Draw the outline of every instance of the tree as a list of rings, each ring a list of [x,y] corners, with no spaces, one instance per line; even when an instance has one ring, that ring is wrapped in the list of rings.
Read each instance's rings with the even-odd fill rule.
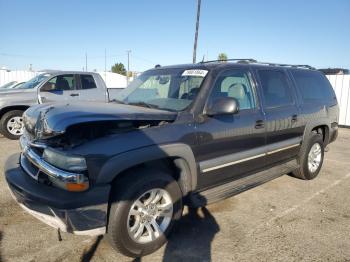
[[[119,74],[127,76],[126,75],[126,71],[125,67],[123,63],[117,63],[115,64],[111,67],[111,71],[114,73],[118,73]]]
[[[226,62],[228,58],[226,54],[224,53],[220,53],[218,56],[218,60],[224,62]]]

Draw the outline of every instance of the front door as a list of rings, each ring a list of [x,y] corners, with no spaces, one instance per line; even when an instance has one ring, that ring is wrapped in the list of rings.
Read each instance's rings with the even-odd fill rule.
[[[217,78],[209,96],[209,104],[210,100],[222,97],[232,97],[238,100],[240,109],[237,114],[227,115],[205,116],[203,121],[196,126],[199,139],[199,145],[194,148],[195,155],[200,167],[200,175],[198,179],[199,188],[204,188],[211,185],[222,183],[226,181],[238,178],[264,166],[265,152],[265,137],[264,116],[259,105],[254,84],[251,73],[248,69],[231,69],[221,73]]]
[[[79,94],[77,89],[76,80],[76,75],[72,74],[65,74],[59,75],[54,77],[49,80],[40,88],[39,93],[39,103],[59,102],[78,101]]]

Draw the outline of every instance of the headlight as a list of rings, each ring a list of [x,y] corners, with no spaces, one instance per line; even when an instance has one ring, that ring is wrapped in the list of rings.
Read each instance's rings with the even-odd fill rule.
[[[57,187],[70,191],[76,191],[74,192],[84,191],[89,188],[89,181],[86,175],[81,172],[87,170],[85,158],[78,156],[66,155],[62,153],[50,148],[46,148],[43,154],[43,158],[46,162],[54,167],[58,168],[57,170],[53,170],[53,168],[46,168],[49,174],[48,177],[51,182]],[[65,172],[69,170],[71,172]]]
[[[44,151],[43,156],[44,160],[49,163],[58,168],[69,171],[78,172],[85,171],[87,168],[86,162],[85,158],[78,156],[66,155],[52,149],[48,148],[47,147]]]

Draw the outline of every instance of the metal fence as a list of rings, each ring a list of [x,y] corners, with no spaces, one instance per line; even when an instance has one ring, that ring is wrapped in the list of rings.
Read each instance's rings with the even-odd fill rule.
[[[332,86],[335,91],[340,109],[339,120],[339,125],[348,126],[350,126],[350,75],[326,75],[329,80]]]

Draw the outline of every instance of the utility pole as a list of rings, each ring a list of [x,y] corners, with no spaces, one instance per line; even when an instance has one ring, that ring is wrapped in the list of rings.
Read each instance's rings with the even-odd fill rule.
[[[126,53],[127,51],[127,86],[129,83],[129,78],[130,64],[130,56],[131,50],[127,50]]]
[[[107,60],[106,51],[106,47],[105,49],[105,66],[104,64],[105,68],[105,82],[106,80],[106,58]]]
[[[87,51],[85,54],[85,70],[88,71],[87,62]]]
[[[200,14],[201,0],[197,0],[197,18],[196,23],[195,38],[194,42],[193,57],[193,63],[196,63],[196,59],[197,45],[198,38],[199,24]]]

